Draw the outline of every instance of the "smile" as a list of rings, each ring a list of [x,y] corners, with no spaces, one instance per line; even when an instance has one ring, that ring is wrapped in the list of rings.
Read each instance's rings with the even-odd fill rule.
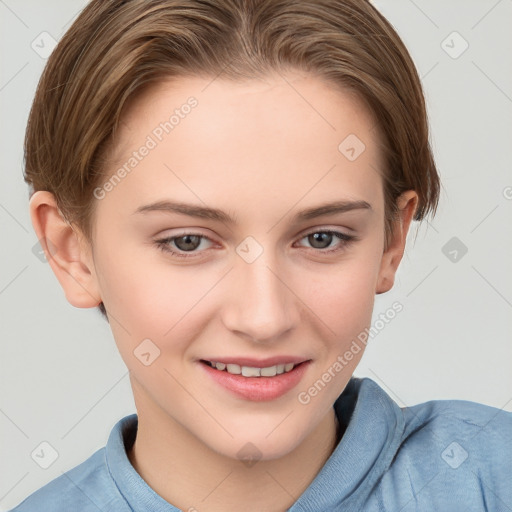
[[[276,399],[286,394],[296,387],[302,379],[312,360],[299,357],[287,356],[280,356],[261,360],[250,358],[227,358],[222,361],[215,361],[203,359],[197,360],[201,369],[212,382],[239,398],[252,401],[267,401]]]
[[[279,364],[262,368],[256,367],[244,366],[237,364],[228,364],[220,362],[216,362],[203,360],[202,362],[219,371],[224,371],[233,375],[241,375],[245,377],[271,377],[292,371],[297,365],[293,363]]]

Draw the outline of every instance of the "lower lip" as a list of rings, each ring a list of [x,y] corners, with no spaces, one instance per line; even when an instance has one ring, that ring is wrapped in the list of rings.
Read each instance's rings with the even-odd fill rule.
[[[280,397],[292,389],[299,383],[305,372],[310,361],[305,361],[292,369],[291,371],[271,377],[245,377],[241,375],[234,375],[227,372],[215,369],[204,363],[199,362],[199,365],[219,384],[239,397],[253,401],[269,401]]]

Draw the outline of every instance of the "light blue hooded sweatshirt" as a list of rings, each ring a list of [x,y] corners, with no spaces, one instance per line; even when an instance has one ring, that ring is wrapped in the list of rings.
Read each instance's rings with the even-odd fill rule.
[[[342,438],[325,464],[308,487],[288,511],[292,512],[357,511],[380,512],[512,512],[512,413],[472,402],[451,400],[433,401],[402,409],[371,379],[353,377],[334,405],[335,412],[344,430]],[[177,508],[167,502],[150,488],[130,464],[127,452],[135,440],[137,428],[137,415],[133,414],[120,420],[113,428],[106,445],[82,463],[49,483],[25,499],[13,512],[180,512]]]

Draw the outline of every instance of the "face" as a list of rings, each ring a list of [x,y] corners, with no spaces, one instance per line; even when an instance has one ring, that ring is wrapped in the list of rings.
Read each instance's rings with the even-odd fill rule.
[[[163,82],[142,94],[126,111],[107,175],[118,175],[96,192],[93,243],[90,266],[117,344],[130,373],[139,416],[149,415],[162,426],[185,429],[217,453],[235,458],[240,447],[250,440],[266,460],[287,454],[318,427],[349,380],[364,351],[360,350],[341,370],[333,370],[335,363],[370,324],[374,299],[387,266],[384,250],[384,202],[378,134],[372,117],[357,99],[309,76],[287,74],[287,82],[278,75],[244,83],[195,78]],[[292,370],[273,377],[232,376],[225,370],[211,368],[205,361],[237,365],[250,376],[256,367],[271,375],[287,362],[296,364]],[[319,380],[326,384],[312,394],[307,391]],[[321,377],[331,368],[331,379]],[[335,203],[338,208],[320,208]]]

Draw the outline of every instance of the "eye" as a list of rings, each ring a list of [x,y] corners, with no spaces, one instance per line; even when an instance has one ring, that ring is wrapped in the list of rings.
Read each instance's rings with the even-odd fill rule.
[[[205,236],[197,233],[183,233],[176,236],[168,237],[161,239],[155,240],[156,246],[164,252],[169,253],[175,256],[180,257],[193,257],[197,256],[197,252],[204,252],[202,251],[196,251],[201,245],[202,241],[207,241],[212,242],[212,240]]]
[[[303,236],[301,240],[307,239],[308,243],[310,243],[312,247],[310,248],[322,253],[333,253],[344,249],[351,243],[359,239],[354,235],[348,235],[348,234],[333,230],[316,230],[318,231],[313,231]],[[333,243],[331,242],[340,242],[333,248],[327,249]]]
[[[199,250],[203,241],[214,242],[204,235],[191,232],[155,240],[157,247],[164,252],[181,258],[196,257],[207,249]],[[314,250],[323,254],[328,254],[343,250],[351,243],[357,240],[358,237],[333,230],[317,230],[304,235],[300,240],[306,239],[311,245],[310,249]],[[340,242],[333,248],[329,248],[333,242]]]

